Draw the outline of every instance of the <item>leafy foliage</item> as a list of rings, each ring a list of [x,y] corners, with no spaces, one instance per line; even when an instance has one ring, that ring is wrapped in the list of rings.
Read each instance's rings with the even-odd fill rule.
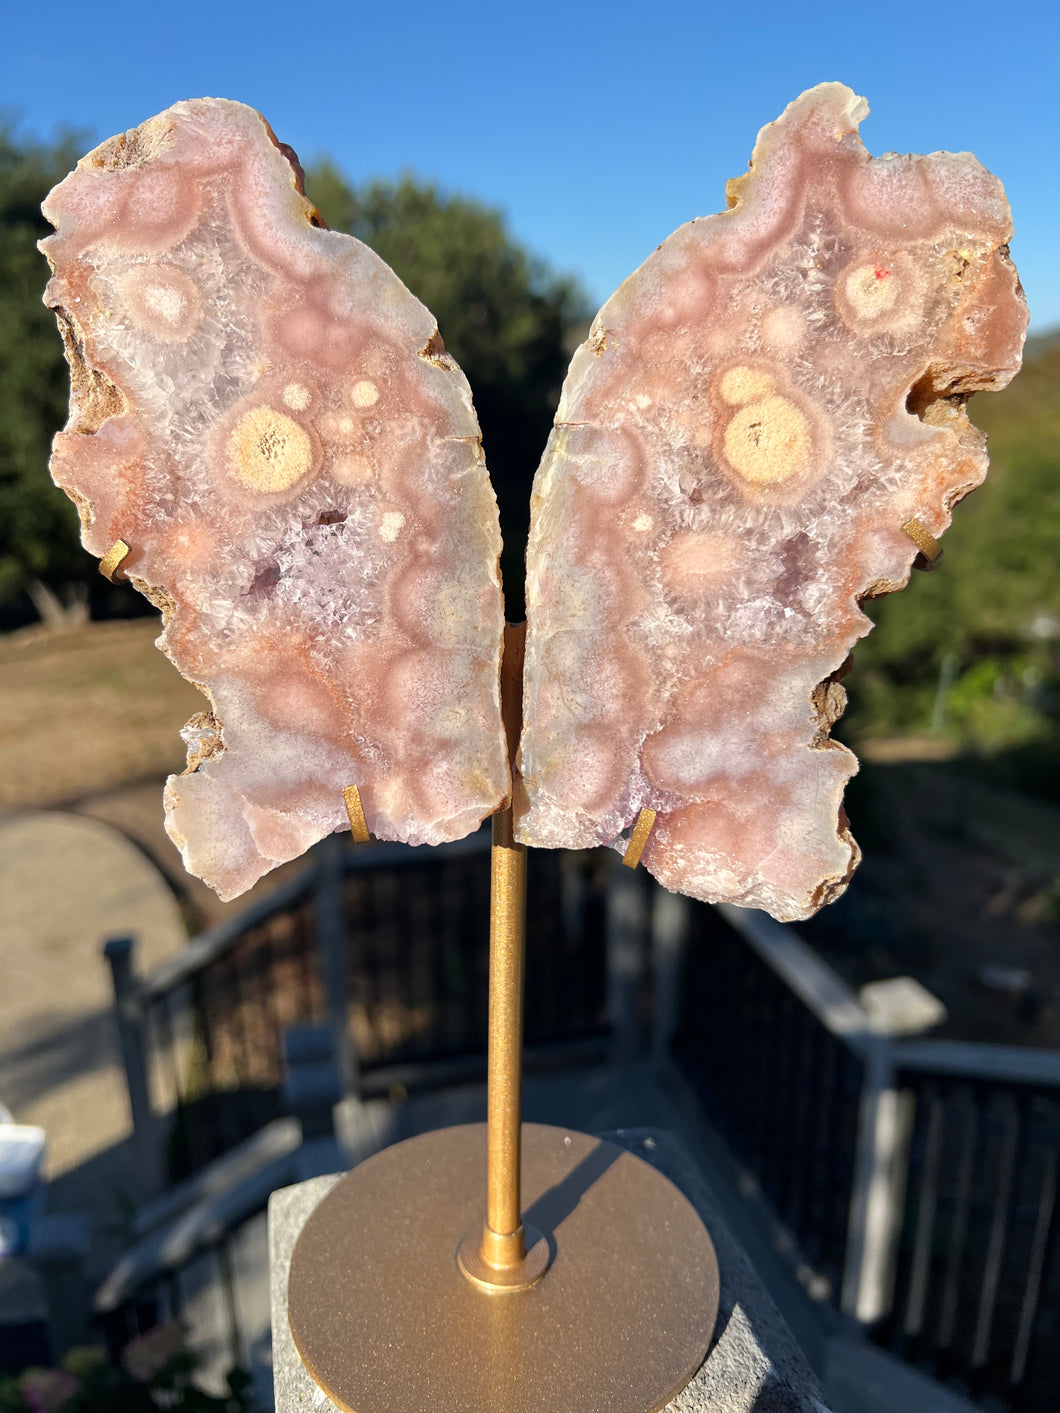
[[[865,605],[877,628],[855,651],[853,671],[847,681],[852,707],[843,728],[850,737],[935,730],[985,750],[1056,739],[1060,704],[1060,579],[1056,566],[1060,529],[1060,342],[1045,340],[1029,350],[1023,371],[1003,393],[978,395],[969,405],[970,416],[988,433],[992,469],[986,484],[956,510],[953,526],[945,535],[945,558],[934,573],[918,574],[905,592]]]
[[[192,1381],[199,1359],[184,1346],[182,1328],[173,1322],[138,1338],[125,1348],[120,1367],[109,1362],[100,1348],[72,1349],[59,1369],[32,1368],[15,1378],[0,1376],[0,1413],[158,1413],[159,1407],[181,1413],[253,1413],[256,1407],[251,1392],[251,1378],[243,1369],[235,1368],[227,1376],[228,1392],[221,1396],[209,1395]]]
[[[40,303],[47,272],[35,243],[52,230],[39,210],[46,193],[74,164],[81,142],[70,134],[51,146],[18,140],[10,127],[0,123],[0,430],[0,603],[37,579],[60,588],[70,582],[85,579],[92,566],[78,546],[77,515],[71,503],[51,484],[46,467],[51,437],[65,417],[68,386],[66,367],[52,314]]]

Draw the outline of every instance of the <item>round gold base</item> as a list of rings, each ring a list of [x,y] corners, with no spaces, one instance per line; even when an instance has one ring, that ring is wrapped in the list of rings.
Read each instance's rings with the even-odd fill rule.
[[[627,1150],[584,1134],[538,1125],[523,1125],[524,1220],[543,1234],[552,1259],[543,1276],[525,1290],[493,1293],[468,1281],[456,1262],[460,1240],[483,1225],[486,1125],[471,1125],[425,1134],[378,1153],[346,1175],[312,1213],[295,1246],[289,1278],[289,1317],[295,1344],[310,1374],[335,1404],[354,1413],[657,1413],[690,1380],[705,1356],[718,1309],[719,1277],[711,1240],[692,1205],[663,1175]]]

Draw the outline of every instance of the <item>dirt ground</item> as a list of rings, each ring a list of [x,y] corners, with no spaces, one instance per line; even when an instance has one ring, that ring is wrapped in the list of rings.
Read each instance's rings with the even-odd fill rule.
[[[277,870],[251,893],[231,904],[222,904],[210,888],[188,875],[163,826],[162,787],[166,774],[182,771],[186,752],[178,731],[193,714],[203,709],[204,699],[153,644],[160,631],[159,619],[153,618],[90,624],[60,632],[33,627],[0,637],[0,814],[31,809],[64,809],[113,825],[133,841],[161,871],[174,890],[189,930],[194,932],[245,906],[252,896],[272,888],[289,870]]]
[[[53,808],[138,781],[156,781],[170,771],[182,769],[185,748],[177,733],[189,717],[204,706],[202,697],[152,644],[160,631],[157,618],[90,624],[63,633],[31,628],[0,637],[0,809]]]
[[[938,739],[871,742],[847,798],[852,825],[866,856],[846,896],[800,929],[854,985],[899,974],[913,975],[943,1000],[951,1016],[938,1035],[1004,1043],[1060,1046],[1060,808],[974,781]],[[166,773],[182,769],[184,753],[178,730],[203,701],[154,646],[157,619],[92,624],[61,634],[29,628],[0,640],[0,812],[61,807],[121,829],[160,869],[174,890],[190,932],[246,905],[247,897],[223,906],[206,886],[186,874],[162,824],[161,784]],[[296,863],[263,879],[254,893],[272,888]],[[1005,987],[985,981],[998,966],[1010,969]]]

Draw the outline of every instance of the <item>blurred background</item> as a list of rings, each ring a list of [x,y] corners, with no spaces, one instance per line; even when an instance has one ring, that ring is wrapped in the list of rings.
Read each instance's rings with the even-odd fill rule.
[[[1024,371],[1006,392],[975,397],[968,412],[990,437],[991,478],[956,514],[940,569],[868,608],[877,628],[855,651],[847,713],[834,732],[863,759],[846,805],[866,858],[844,899],[796,931],[869,1015],[876,983],[911,977],[927,997],[918,1027],[940,1041],[1042,1052],[1002,1100],[984,1090],[989,1054],[956,1102],[988,1149],[985,1157],[935,1092],[909,1120],[907,1188],[930,1167],[932,1113],[967,1145],[966,1166],[1009,1175],[1013,1211],[1000,1220],[985,1193],[975,1232],[1028,1231],[1022,1279],[988,1288],[953,1255],[964,1177],[943,1197],[936,1260],[974,1331],[999,1302],[1011,1332],[962,1348],[954,1326],[928,1334],[907,1311],[923,1203],[899,1202],[890,1296],[866,1327],[988,1407],[1037,1410],[1032,1352],[1060,1335],[1060,1276],[1054,1203],[1058,1144],[1056,1053],[1060,1046],[1060,275],[1055,257],[1060,185],[1055,179],[1058,24],[1055,12],[1023,0],[930,17],[908,3],[870,12],[839,4],[740,11],[689,4],[398,5],[184,5],[178,13],[115,1],[105,16],[65,1],[6,16],[0,114],[0,919],[0,1099],[23,1125],[48,1131],[49,1212],[87,1220],[82,1244],[92,1289],[136,1238],[142,1202],[277,1119],[285,1060],[276,1023],[244,1073],[209,1029],[202,971],[188,1014],[196,1080],[177,1081],[176,1100],[253,1090],[228,1138],[194,1156],[179,1125],[167,1129],[167,1177],[146,1177],[132,1148],[127,1089],[111,1015],[113,976],[98,955],[104,938],[135,933],[141,973],[186,954],[188,938],[239,940],[263,994],[279,983],[244,912],[279,896],[266,947],[314,952],[312,926],[290,921],[302,874],[291,864],[227,907],[184,871],[162,828],[161,780],[184,763],[178,731],[202,700],[153,647],[158,621],[130,587],[106,583],[78,544],[76,512],[46,475],[50,440],[65,418],[68,378],[52,316],[43,307],[42,197],[89,147],[188,96],[225,95],[258,107],[305,164],[307,191],[329,225],[365,239],[431,309],[471,384],[504,526],[508,618],[520,619],[529,490],[568,361],[600,303],[680,222],[724,208],[724,180],[743,171],[758,128],[814,82],[839,78],[870,100],[862,136],[870,151],[971,150],[1006,183],[1016,226],[1012,249],[1032,310]],[[413,1000],[350,952],[352,1025],[366,1067],[478,1054],[477,1030],[430,1030],[462,986],[459,957]],[[574,951],[591,956],[583,1008],[565,1029],[540,997],[540,1038],[566,1042],[623,1029],[607,979],[609,878],[599,861],[576,859],[550,882]],[[645,968],[623,1045],[668,1047],[682,1017],[660,1021],[653,894],[643,897]],[[806,1259],[815,1238],[790,1214],[782,1225],[801,1289],[841,1308],[843,1254]],[[768,1201],[761,1234],[788,1200],[700,1084],[698,1094],[736,1167]],[[292,1024],[334,1017],[317,979]],[[370,1091],[399,1106],[417,1086],[393,1075]],[[357,932],[362,884],[344,874],[349,939]],[[820,1162],[841,1165],[844,1140],[833,1134]],[[0,1259],[0,1322],[13,1265]],[[730,957],[727,985],[754,988]]]

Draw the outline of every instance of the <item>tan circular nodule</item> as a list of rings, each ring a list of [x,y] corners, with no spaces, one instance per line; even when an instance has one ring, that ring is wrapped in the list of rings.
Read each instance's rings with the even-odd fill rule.
[[[371,463],[367,457],[352,453],[337,457],[332,461],[330,469],[332,477],[341,484],[351,486],[365,485],[373,479],[374,471]]]
[[[892,265],[871,263],[859,266],[852,270],[843,280],[843,294],[854,313],[862,319],[871,320],[891,310],[897,300],[900,285]]]
[[[382,515],[379,526],[379,534],[386,543],[394,543],[406,522],[406,516],[401,511],[388,511]]]
[[[770,486],[800,475],[808,463],[811,450],[810,430],[806,417],[792,401],[778,395],[773,395],[740,408],[731,419],[724,435],[724,454],[731,467],[745,480],[753,485]]]
[[[354,382],[349,392],[350,401],[355,408],[364,409],[372,406],[379,400],[379,391],[375,383],[365,378]]]
[[[121,291],[128,317],[137,328],[163,343],[184,342],[195,330],[202,319],[202,295],[195,281],[183,270],[174,266],[141,265],[134,268],[121,282]]]
[[[229,454],[237,473],[243,481],[259,490],[272,493],[288,490],[310,470],[313,462],[313,445],[308,432],[291,418],[268,406],[259,406],[245,413],[230,436],[228,444]]]
[[[287,384],[282,391],[282,400],[290,408],[297,411],[304,411],[309,407],[312,397],[310,389],[300,383],[294,381]]]
[[[739,560],[739,542],[732,536],[710,531],[684,531],[675,535],[664,548],[661,555],[661,565],[664,581],[669,589],[679,594],[702,592],[714,578],[732,573]]]
[[[740,406],[765,398],[773,391],[775,380],[771,373],[754,369],[744,365],[728,369],[722,376],[718,386],[718,390],[723,400],[732,406]]]

